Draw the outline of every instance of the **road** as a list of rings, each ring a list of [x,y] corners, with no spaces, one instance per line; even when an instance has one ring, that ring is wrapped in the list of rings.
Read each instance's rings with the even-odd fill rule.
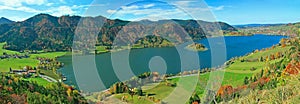
[[[196,76],[200,74],[190,74],[188,75],[184,75],[180,76],[182,75],[177,76],[167,77],[167,79],[170,79],[183,77]]]
[[[55,79],[48,76],[43,75],[39,75],[40,77],[48,81],[49,82],[57,82],[57,80],[55,80]]]

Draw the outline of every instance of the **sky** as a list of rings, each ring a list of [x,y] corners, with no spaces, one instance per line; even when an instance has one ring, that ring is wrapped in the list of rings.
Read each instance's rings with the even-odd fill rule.
[[[113,19],[120,19],[133,21],[147,19],[155,21],[155,20],[168,19],[193,19],[209,21],[222,21],[233,25],[246,24],[267,24],[300,22],[300,15],[299,10],[300,0],[186,0],[182,1],[170,0],[163,0],[159,1],[149,0],[140,1],[136,0],[0,0],[0,17],[4,17],[16,21],[22,21],[35,15],[42,13],[46,13],[55,16],[69,15],[90,16],[99,16],[99,15]]]

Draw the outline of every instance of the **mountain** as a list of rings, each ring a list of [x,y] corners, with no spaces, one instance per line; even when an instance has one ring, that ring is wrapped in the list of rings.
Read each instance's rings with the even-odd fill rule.
[[[6,18],[2,17],[0,19],[0,25],[3,24],[10,24],[15,22],[13,21],[12,21]]]
[[[259,27],[263,27],[276,26],[285,25],[283,24],[247,24],[243,25],[234,25],[234,27],[239,28],[250,28]]]
[[[240,32],[241,31],[253,34],[262,34],[279,35],[283,35],[294,36],[298,36],[296,35],[300,33],[299,27],[300,29],[300,24],[299,22],[297,23],[280,24],[267,25],[263,25],[256,27],[250,27],[244,28],[240,28]]]
[[[85,26],[99,26],[103,24],[102,28],[96,27],[99,31],[97,40],[95,43],[99,45],[111,46],[113,43],[117,35],[122,32],[126,32],[126,35],[120,38],[119,42],[127,46],[129,42],[134,43],[137,37],[149,38],[140,40],[151,41],[155,38],[153,37],[144,37],[145,34],[151,34],[157,36],[165,36],[171,39],[180,40],[177,42],[184,42],[187,37],[181,37],[181,34],[189,34],[192,39],[201,39],[207,36],[211,36],[215,34],[219,34],[220,31],[215,31],[216,26],[220,28],[225,32],[237,31],[238,30],[226,23],[220,22],[210,22],[191,20],[169,20],[151,21],[147,20],[141,21],[133,21],[133,22],[116,19],[112,20],[101,16],[95,17],[66,16],[57,17],[46,14],[39,14],[24,21],[10,24],[6,24],[0,25],[0,42],[5,42],[8,44],[4,48],[17,51],[26,50],[35,50],[58,51],[70,51],[73,43],[74,34],[75,34],[78,23],[82,23]],[[89,36],[82,36],[78,38],[85,41],[78,41],[78,43],[89,42],[93,42],[85,37]],[[86,30],[82,34],[90,35],[89,34],[93,28],[85,29]]]

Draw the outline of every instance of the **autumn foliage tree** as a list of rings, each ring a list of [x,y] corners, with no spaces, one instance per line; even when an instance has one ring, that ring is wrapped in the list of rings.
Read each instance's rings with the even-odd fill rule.
[[[231,98],[231,96],[232,96],[234,92],[234,88],[230,85],[223,85],[225,86],[221,86],[221,87],[218,91],[216,95],[218,99],[219,98],[225,100],[229,98]]]
[[[282,74],[297,75],[299,73],[300,69],[300,62],[297,62],[293,61],[289,63],[286,67]]]

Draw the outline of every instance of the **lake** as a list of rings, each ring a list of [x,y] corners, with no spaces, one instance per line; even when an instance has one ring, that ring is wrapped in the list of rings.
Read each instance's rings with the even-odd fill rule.
[[[163,48],[154,48],[134,49],[129,51],[122,51],[113,53],[117,59],[112,63],[111,53],[105,53],[97,55],[93,57],[86,58],[88,59],[95,60],[95,63],[92,63],[85,61],[78,63],[74,66],[85,66],[75,73],[85,75],[80,78],[87,78],[84,80],[82,79],[81,82],[87,82],[82,85],[88,89],[79,89],[86,91],[100,91],[110,87],[114,83],[121,80],[122,81],[130,78],[134,75],[138,75],[145,72],[155,71],[161,73],[171,73],[175,74],[180,72],[184,70],[192,70],[213,67],[221,65],[226,61],[234,57],[242,56],[253,51],[257,49],[261,49],[269,47],[278,44],[281,38],[285,38],[285,36],[256,35],[251,36],[228,36],[224,37],[225,42],[224,46],[226,49],[226,59],[213,64],[211,62],[211,53],[210,44],[208,39],[204,39],[196,41],[196,42],[204,44],[208,49],[207,51],[197,52],[198,56],[199,62],[187,62],[190,64],[182,66],[182,62],[181,58],[177,49],[173,47]],[[67,77],[67,81],[65,81],[66,84],[73,85],[77,86],[74,73],[72,61],[72,56],[65,56],[57,59],[66,65],[58,71]],[[194,53],[196,53],[188,50],[182,50],[181,53],[188,55]],[[121,72],[128,69],[132,71],[128,75],[127,72]],[[128,55],[128,59],[120,58],[125,55]],[[90,70],[91,67],[96,67],[98,70]],[[213,41],[219,38],[210,38],[210,41]],[[95,77],[90,74],[95,74],[100,75]],[[100,79],[101,85],[95,84],[95,83],[99,82]],[[189,44],[183,44],[182,47],[183,47]],[[128,52],[129,55],[125,53]],[[124,70],[121,69],[124,68]]]

